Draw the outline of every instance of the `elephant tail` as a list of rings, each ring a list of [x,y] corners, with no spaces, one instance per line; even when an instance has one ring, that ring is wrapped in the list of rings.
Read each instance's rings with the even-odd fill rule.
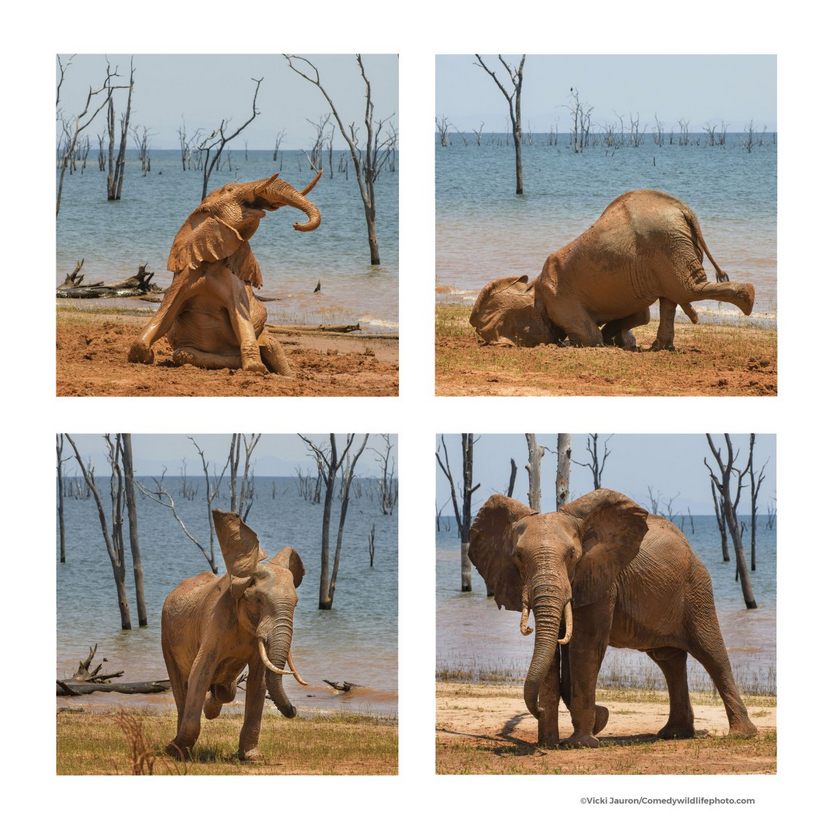
[[[728,274],[722,270],[714,259],[709,250],[703,237],[699,222],[695,213],[688,206],[684,206],[684,216],[698,243],[709,259],[716,271],[716,281],[721,282],[728,282],[729,278]]]

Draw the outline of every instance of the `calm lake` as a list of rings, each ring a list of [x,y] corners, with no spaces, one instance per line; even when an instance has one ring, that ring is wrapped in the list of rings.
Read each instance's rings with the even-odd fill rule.
[[[293,657],[300,674],[311,686],[302,688],[291,676],[283,679],[290,698],[301,710],[326,709],[394,715],[397,711],[397,515],[382,515],[373,479],[355,478],[345,528],[333,610],[318,610],[322,505],[306,501],[300,494],[297,477],[255,477],[256,497],[247,520],[270,557],[289,544],[299,552],[306,569],[294,618]],[[126,520],[124,529],[128,565],[126,575],[134,630],[121,631],[114,583],[94,500],[65,497],[67,561],[57,565],[57,678],[70,677],[93,644],[98,643],[97,663],[107,657],[106,671],[125,670],[124,681],[167,678],[160,645],[160,613],[165,596],[181,581],[209,568],[202,554],[185,535],[169,509],[139,496],[137,503],[149,626],[138,629]],[[167,475],[165,484],[187,526],[206,547],[208,536],[203,478],[186,478],[195,499],[180,494],[181,477]],[[87,699],[58,699],[59,705],[77,706],[81,700],[95,704],[160,703],[155,697],[108,696],[98,693]],[[336,694],[322,680],[354,682],[363,688]],[[337,532],[340,503],[335,499],[331,534],[332,556]],[[96,478],[107,511],[109,500],[109,478]],[[373,524],[375,528],[374,567],[370,567],[368,540]],[[225,498],[217,498],[213,506],[229,508],[228,485],[224,485]],[[225,567],[216,541],[216,561],[222,574]],[[151,489],[154,484],[149,478],[137,478]],[[169,692],[161,703],[174,703]],[[243,706],[244,693],[236,699]]]
[[[492,278],[516,274],[538,275],[547,256],[581,234],[593,224],[612,200],[630,190],[652,188],[671,193],[690,205],[697,215],[710,252],[733,281],[754,283],[756,296],[753,318],[775,328],[777,265],[777,147],[771,132],[749,153],[739,145],[738,134],[728,134],[726,146],[690,145],[655,145],[649,133],[640,146],[606,150],[601,144],[576,155],[568,146],[569,135],[559,133],[557,145],[549,145],[547,134],[532,134],[532,145],[523,146],[524,196],[515,196],[515,154],[504,134],[483,135],[481,146],[466,132],[467,145],[453,132],[448,147],[442,147],[436,136],[436,285],[453,289],[438,296],[439,301],[473,302],[478,291]],[[709,320],[744,318],[736,307],[706,300],[695,308]],[[706,258],[710,279],[715,276]]]
[[[398,331],[398,171],[382,171],[376,183],[377,229],[382,265],[370,266],[365,216],[352,163],[347,174],[337,171],[340,153],[333,154],[334,177],[330,179],[328,165],[315,189],[308,196],[322,212],[321,226],[309,233],[297,233],[291,224],[305,219],[304,214],[288,206],[266,215],[251,242],[264,276],[260,296],[278,297],[280,301],[266,303],[270,322],[317,324],[360,323],[375,333]],[[202,172],[182,169],[180,150],[151,150],[152,170],[144,177],[134,149],[129,150],[121,201],[106,201],[107,172],[99,172],[93,148],[85,172],[65,176],[61,209],[57,223],[56,285],[61,283],[79,259],[84,258],[85,283],[100,281],[108,283],[132,276],[140,263],[147,263],[156,283],[165,289],[173,276],[165,269],[175,233],[201,200]],[[246,182],[276,174],[300,190],[314,177],[302,152],[284,151],[281,160],[273,161],[273,151],[249,151],[247,161],[243,151],[232,151],[230,172],[224,155],[224,171],[212,173],[209,192],[231,181]],[[156,310],[156,305],[136,300],[73,301],[73,305],[127,305]],[[320,281],[321,293],[312,293]]]
[[[523,682],[532,655],[534,634],[524,638],[518,630],[520,613],[497,609],[494,599],[485,597],[485,585],[475,568],[472,572],[472,593],[461,593],[459,540],[453,518],[441,517],[441,531],[437,533],[437,672],[465,670],[477,679],[491,673],[499,673],[507,679]],[[740,585],[735,580],[735,562],[723,563],[719,535],[714,516],[694,516],[694,533],[687,517],[682,526],[678,515],[674,521],[682,527],[692,547],[708,569],[712,578],[717,614],[740,691],[776,694],[776,528],[767,528],[767,516],[757,516],[757,570],[751,573],[751,582],[759,608],[748,611],[744,606]],[[661,670],[641,651],[607,648],[599,679],[600,686],[648,686],[664,691],[665,683]],[[689,684],[691,689],[712,690],[712,682],[701,665],[689,656]],[[740,520],[746,523],[745,546],[749,560],[750,516],[741,516]]]

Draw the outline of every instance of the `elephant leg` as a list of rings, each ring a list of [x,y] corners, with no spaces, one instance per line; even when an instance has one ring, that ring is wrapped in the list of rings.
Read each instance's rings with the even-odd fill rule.
[[[540,688],[538,696],[538,703],[542,711],[542,715],[538,720],[538,746],[552,748],[557,746],[559,741],[558,713],[560,696],[559,663],[560,648],[553,659],[544,681]]]
[[[154,354],[151,346],[169,331],[186,303],[196,294],[199,287],[199,276],[191,271],[185,271],[176,276],[167,290],[157,311],[152,317],[149,323],[131,346],[128,357],[130,363],[153,364]]]
[[[247,680],[244,720],[240,735],[238,756],[240,760],[253,759],[259,757],[258,744],[265,697],[265,670],[260,658],[250,662]]]
[[[732,735],[753,736],[759,732],[751,720],[735,683],[725,645],[713,610],[701,623],[702,631],[690,637],[688,651],[703,665],[712,679],[724,704]]]
[[[659,737],[665,739],[685,739],[694,737],[694,716],[689,694],[687,679],[687,654],[684,650],[670,647],[647,651],[648,656],[656,662],[664,674],[669,692],[670,710],[668,722],[658,733]]]
[[[638,326],[647,325],[650,321],[650,309],[646,307],[640,311],[626,317],[605,324],[601,331],[604,345],[614,345],[629,351],[636,351],[636,341],[630,330]]]
[[[215,656],[199,652],[193,664],[187,683],[187,691],[183,714],[179,724],[176,738],[165,748],[170,755],[183,758],[189,753],[199,737],[201,725],[201,714],[205,698],[211,682],[215,667]]]
[[[571,682],[572,684],[569,650],[569,646],[563,646],[558,652],[561,656],[560,691],[561,697],[567,708],[571,709],[572,698],[571,697]],[[596,735],[605,728],[609,719],[609,711],[606,706],[595,704],[595,722],[593,728],[593,735]]]
[[[260,349],[252,320],[252,315],[247,285],[227,268],[219,265],[214,278],[222,280],[225,293],[225,303],[232,327],[240,348],[241,367],[246,371],[268,374],[268,368],[262,363]]]
[[[545,300],[544,304],[547,316],[557,327],[561,332],[565,333],[572,344],[580,346],[601,346],[603,342],[602,335],[594,319],[586,309],[579,302],[563,300],[559,301]]]
[[[677,304],[667,298],[661,297],[659,300],[659,323],[657,336],[652,346],[652,350],[674,350],[674,320],[676,312]]]
[[[290,378],[293,377],[290,365],[287,359],[283,348],[278,340],[272,337],[266,332],[262,332],[258,339],[259,347],[261,358],[268,370],[279,375]]]
[[[184,712],[187,690],[187,680],[181,672],[165,644],[163,645],[163,652],[166,668],[168,673],[177,710],[177,729],[179,730]]]
[[[207,352],[190,347],[179,347],[173,354],[172,361],[179,366],[187,364],[206,369],[241,369],[241,356],[239,352],[233,352],[228,354]]]
[[[688,288],[692,301],[710,299],[734,304],[746,315],[751,315],[755,298],[755,290],[753,285],[749,283],[738,283],[729,281],[712,283],[705,279],[705,273],[703,280],[691,283]]]
[[[614,603],[614,596],[607,596],[596,602],[574,611],[574,629],[569,648],[569,656],[571,672],[571,698],[570,711],[573,724],[573,736],[561,741],[561,747],[598,747],[598,739],[593,735],[599,721],[603,728],[608,716],[602,718],[595,702],[597,678],[606,650],[612,622]]]
[[[237,692],[237,688],[235,684],[212,684],[204,703],[204,715],[206,719],[212,719],[217,718],[221,711],[223,704],[233,701]]]

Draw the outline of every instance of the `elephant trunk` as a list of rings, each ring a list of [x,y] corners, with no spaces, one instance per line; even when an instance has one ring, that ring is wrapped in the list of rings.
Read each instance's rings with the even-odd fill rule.
[[[276,180],[266,185],[262,196],[276,206],[288,205],[299,209],[308,216],[308,221],[303,223],[298,222],[293,224],[294,229],[303,232],[313,231],[320,225],[321,216],[319,209],[304,196],[304,192],[309,192],[316,180],[301,193],[289,184],[281,180]]]
[[[572,618],[569,603],[571,592],[568,580],[562,578],[552,569],[547,569],[541,572],[536,572],[531,583],[531,605],[535,620],[535,646],[524,686],[524,699],[527,707],[532,715],[540,719],[542,711],[538,708],[538,694],[554,657],[559,643],[568,643],[571,635]],[[560,629],[563,615],[568,617],[567,632],[564,638],[560,638]],[[554,561],[547,563],[554,567]]]
[[[282,677],[289,654],[292,635],[293,609],[289,607],[271,621],[271,629],[267,635],[265,642],[268,660],[272,666],[266,666],[266,684],[268,693],[276,706],[283,715],[289,718],[296,716],[296,709],[287,697],[282,681]]]

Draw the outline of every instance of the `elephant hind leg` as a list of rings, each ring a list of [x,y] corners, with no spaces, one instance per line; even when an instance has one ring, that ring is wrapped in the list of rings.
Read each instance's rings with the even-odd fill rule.
[[[652,350],[656,351],[661,350],[674,350],[674,321],[676,312],[677,304],[666,298],[661,297],[659,301],[659,323],[657,336],[652,346]]]
[[[232,352],[228,354],[207,352],[190,347],[180,347],[173,352],[173,362],[179,366],[187,364],[206,369],[241,369],[241,356],[239,352]]]
[[[601,331],[604,345],[614,345],[630,351],[636,351],[636,341],[630,330],[638,326],[647,325],[650,321],[650,309],[646,307],[640,311],[626,317],[605,324]]]
[[[657,733],[661,739],[685,739],[694,737],[694,715],[688,690],[687,675],[687,653],[681,649],[667,647],[648,651],[648,656],[657,663],[664,675],[669,692],[670,708],[668,723]]]
[[[603,338],[595,320],[585,308],[578,302],[561,301],[560,303],[551,305],[547,302],[546,307],[548,316],[568,338],[573,345],[589,347],[603,345]]]

